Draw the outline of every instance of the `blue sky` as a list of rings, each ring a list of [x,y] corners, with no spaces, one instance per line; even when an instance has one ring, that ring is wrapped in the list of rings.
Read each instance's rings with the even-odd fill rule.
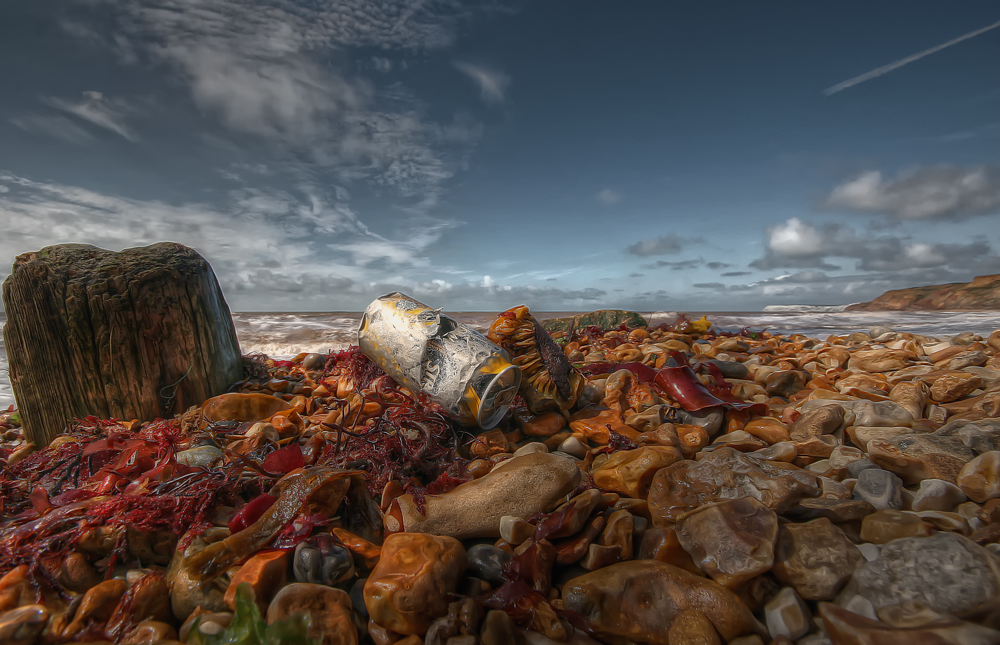
[[[581,310],[617,306],[646,310],[757,310],[768,304],[841,304],[869,299],[891,288],[967,279],[1000,270],[1000,6],[993,2],[822,3],[462,2],[455,0],[252,0],[35,0],[0,5],[0,277],[18,254],[60,242],[84,242],[115,250],[169,239],[190,245],[212,262],[233,310],[358,311],[379,294],[397,288],[449,310],[497,310],[525,302],[535,310]]]

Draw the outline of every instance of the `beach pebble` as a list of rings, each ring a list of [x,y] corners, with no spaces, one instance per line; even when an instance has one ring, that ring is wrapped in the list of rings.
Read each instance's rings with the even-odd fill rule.
[[[211,467],[213,463],[222,458],[223,454],[221,450],[217,447],[212,445],[205,445],[176,453],[176,457],[177,463],[188,466],[207,468]]]
[[[309,353],[302,359],[302,367],[306,370],[320,370],[325,366],[326,360],[326,356],[318,353]]]
[[[867,501],[877,509],[900,509],[902,505],[901,491],[903,482],[894,474],[885,470],[875,468],[862,471],[858,477],[852,493],[853,498]]]
[[[770,569],[774,561],[774,547],[778,531],[777,516],[774,511],[755,499],[749,497],[723,501],[711,506],[704,507],[690,514],[679,522],[676,529],[679,542],[701,569],[717,582],[729,588],[734,588],[743,582]]]
[[[278,591],[287,581],[286,573],[289,566],[290,552],[283,551],[266,551],[257,553],[244,563],[233,576],[224,596],[224,600],[230,611],[235,611],[236,603],[236,592],[240,584],[248,583],[253,591],[254,599],[262,613],[266,613],[268,604]]]
[[[983,503],[990,499],[1000,497],[1000,451],[990,451],[976,457],[963,466],[957,478],[957,484],[966,495],[975,502]]]
[[[949,482],[937,479],[922,480],[911,504],[911,509],[915,511],[926,511],[930,510],[945,511],[951,511],[960,504],[966,501],[966,495],[961,488]]]
[[[998,597],[1000,593],[1000,581],[991,560],[994,556],[982,547],[959,535],[942,532],[929,537],[914,537],[898,539],[882,546],[879,558],[863,564],[855,571],[848,588],[868,599],[876,609],[909,601],[918,601],[941,613],[952,615],[963,615]]]
[[[661,469],[654,474],[648,498],[649,507],[654,525],[662,526],[677,521],[680,515],[708,503],[737,498],[750,497],[761,500],[768,508],[783,510],[803,498],[819,496],[821,489],[816,474],[797,468],[780,468],[771,462],[741,453],[729,447],[721,447],[699,461],[683,460]]]
[[[794,640],[800,638],[809,632],[811,626],[809,609],[792,587],[785,587],[766,604],[764,610],[767,627],[772,638],[783,637]]]
[[[569,437],[559,444],[558,450],[581,460],[587,453],[588,447],[575,437]]]
[[[31,645],[36,643],[49,620],[49,611],[43,604],[28,604],[0,614],[0,643],[12,645]]]
[[[467,550],[468,564],[468,572],[472,575],[482,579],[494,585],[500,585],[504,581],[503,568],[513,558],[510,553],[492,545],[486,544],[479,544],[471,547]]]
[[[597,637],[606,640],[655,643],[664,642],[676,617],[686,610],[697,610],[706,615],[721,637],[727,642],[741,635],[764,632],[763,626],[755,620],[749,609],[737,595],[714,581],[688,573],[673,566],[653,560],[633,560],[611,565],[572,579],[564,584],[562,596],[566,609],[586,616]]]
[[[386,522],[390,529],[450,536],[462,539],[473,537],[499,537],[499,519],[505,515],[524,517],[550,510],[567,494],[579,485],[581,474],[574,459],[549,453],[535,453],[511,459],[481,478],[460,485],[449,492],[438,496],[426,496],[424,513],[420,511],[410,495],[397,496],[386,515],[398,513],[401,526],[395,529],[390,526],[392,518],[387,516]]]
[[[352,553],[340,545],[328,544],[317,546],[305,541],[296,546],[293,557],[293,573],[295,580],[299,582],[332,586],[354,575],[355,569]]]
[[[364,586],[364,602],[371,620],[377,625],[399,634],[424,634],[433,620],[447,614],[451,597],[468,565],[465,549],[459,541],[451,537],[430,535],[421,533],[398,533],[388,536],[382,546],[381,557]]]
[[[837,643],[854,643],[866,645],[880,643],[910,643],[915,644],[934,643],[962,645],[991,645],[1000,641],[1000,632],[989,628],[951,618],[903,628],[898,628],[879,620],[874,616],[867,616],[851,607],[842,607],[832,604],[820,605],[819,613],[827,632],[834,640],[826,642]],[[805,642],[801,639],[799,645]]]
[[[854,570],[863,560],[862,554],[840,528],[824,517],[800,524],[785,524],[781,526],[775,548],[773,574],[783,583],[793,588],[803,598],[810,600],[832,600],[849,579]]]
[[[268,624],[286,620],[295,613],[307,613],[311,619],[308,634],[316,645],[355,645],[359,642],[358,631],[353,620],[351,599],[345,591],[318,584],[294,583],[282,588],[274,597],[267,608],[266,617]]]
[[[893,509],[882,509],[865,517],[862,522],[860,537],[863,541],[884,545],[896,539],[912,537],[922,537],[931,535],[934,531],[929,524],[923,521],[915,514]]]

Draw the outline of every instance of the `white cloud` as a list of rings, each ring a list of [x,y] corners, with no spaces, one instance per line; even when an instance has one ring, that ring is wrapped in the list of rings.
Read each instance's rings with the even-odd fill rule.
[[[832,258],[855,259],[857,270],[893,271],[948,266],[954,268],[988,264],[997,258],[988,243],[981,239],[962,244],[916,242],[890,235],[862,235],[843,225],[830,223],[817,226],[804,222],[798,218],[792,218],[781,224],[765,230],[765,255],[751,263],[751,267],[764,270],[785,267],[817,268],[830,270],[841,268],[828,262]]]
[[[330,309],[330,298],[335,298],[341,308],[362,306],[371,293],[359,285],[383,280],[389,265],[407,275],[430,264],[426,251],[457,223],[416,217],[392,239],[376,235],[345,205],[313,187],[303,185],[296,193],[250,189],[234,190],[225,202],[172,204],[107,195],[74,186],[41,182],[0,171],[0,217],[7,230],[0,238],[0,256],[9,258],[56,243],[86,243],[114,251],[170,239],[196,249],[211,262],[227,294],[235,294],[234,307],[252,309],[308,306],[317,298],[327,298],[314,308]]]
[[[605,188],[597,193],[594,197],[601,203],[607,205],[612,205],[622,201],[622,195],[619,193],[609,188]]]
[[[108,99],[99,91],[84,91],[80,101],[73,101],[51,97],[42,99],[47,105],[62,110],[101,128],[105,129],[133,142],[138,141],[138,136],[125,123],[125,115],[132,111],[131,105],[120,99]]]
[[[934,166],[905,171],[893,179],[886,179],[880,171],[869,171],[834,188],[826,201],[826,206],[861,212],[884,214],[890,217],[903,220],[960,219],[1000,211],[1000,167],[992,166],[963,167],[949,166]]]
[[[798,218],[791,218],[786,222],[770,229],[767,244],[767,248],[778,256],[791,258],[828,253],[823,236],[815,227],[806,224]]]
[[[505,95],[510,82],[510,77],[499,71],[482,66],[466,62],[455,62],[454,66],[473,81],[480,88],[481,98],[486,102],[492,104],[502,103],[505,99]]]

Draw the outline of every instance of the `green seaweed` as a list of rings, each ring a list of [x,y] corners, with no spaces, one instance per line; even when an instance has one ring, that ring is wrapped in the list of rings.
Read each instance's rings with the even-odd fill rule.
[[[197,618],[190,632],[187,643],[191,645],[316,645],[317,641],[308,636],[310,620],[307,614],[294,614],[286,620],[269,625],[264,620],[256,604],[251,586],[247,583],[241,583],[237,588],[235,602],[236,606],[232,624],[222,632],[214,635],[203,635],[198,629],[201,618]]]

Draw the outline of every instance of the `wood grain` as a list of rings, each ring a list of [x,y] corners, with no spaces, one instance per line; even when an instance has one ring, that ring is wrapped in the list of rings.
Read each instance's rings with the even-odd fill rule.
[[[102,418],[151,420],[158,417],[167,418],[224,391],[243,376],[243,364],[231,314],[210,264],[194,250],[176,243],[165,242],[115,253],[82,243],[58,245],[18,256],[2,290],[7,319],[3,332],[10,370],[10,379],[27,439],[41,448],[62,432],[70,420],[93,415]]]

